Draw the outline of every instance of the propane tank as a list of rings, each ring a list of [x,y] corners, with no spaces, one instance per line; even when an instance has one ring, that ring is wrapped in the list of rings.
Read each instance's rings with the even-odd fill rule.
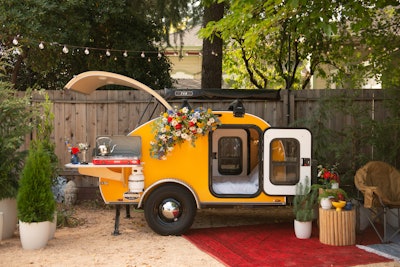
[[[133,193],[140,193],[144,191],[144,178],[143,171],[142,173],[143,167],[141,166],[133,166],[132,168],[132,172],[129,177],[128,179],[128,183],[129,191]]]

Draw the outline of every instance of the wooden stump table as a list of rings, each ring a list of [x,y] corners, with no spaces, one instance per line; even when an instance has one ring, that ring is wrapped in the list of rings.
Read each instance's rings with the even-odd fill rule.
[[[319,238],[321,243],[330,245],[339,246],[354,245],[356,242],[356,218],[355,209],[349,210],[336,211],[335,209],[330,209],[326,210],[321,208],[319,210]]]

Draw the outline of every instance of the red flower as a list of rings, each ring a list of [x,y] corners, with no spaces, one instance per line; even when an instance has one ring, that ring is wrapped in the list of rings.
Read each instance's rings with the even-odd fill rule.
[[[74,155],[79,153],[80,151],[78,147],[72,147],[71,149],[71,153],[74,154]]]
[[[331,177],[331,173],[327,171],[323,173],[323,178],[326,179],[330,179]]]
[[[175,129],[179,130],[180,128],[181,130],[182,126],[181,124],[177,124],[175,127]]]

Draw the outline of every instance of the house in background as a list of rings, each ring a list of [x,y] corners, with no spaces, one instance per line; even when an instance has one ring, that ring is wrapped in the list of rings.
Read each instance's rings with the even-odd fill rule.
[[[202,50],[203,40],[197,36],[201,26],[197,26],[184,32],[182,41],[183,45],[181,46],[180,34],[174,33],[170,34],[170,44],[173,46],[165,48],[165,54],[170,60],[172,64],[171,69],[171,77],[175,80],[174,87],[180,89],[201,89],[202,54]]]

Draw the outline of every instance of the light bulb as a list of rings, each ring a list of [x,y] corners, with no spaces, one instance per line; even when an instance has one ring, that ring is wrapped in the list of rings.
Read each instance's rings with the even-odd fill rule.
[[[69,52],[68,48],[64,45],[63,50],[62,48],[63,53],[67,54]]]
[[[12,42],[14,45],[18,45],[19,42],[18,42],[17,38],[14,38]]]
[[[39,47],[41,50],[44,49],[44,45],[43,42],[40,42]]]
[[[142,59],[143,58],[145,57],[145,53],[143,51],[141,54]]]
[[[111,54],[109,50],[107,48],[106,55],[107,56],[109,57]]]
[[[89,55],[90,52],[88,48],[85,48],[84,53],[87,55]]]
[[[124,57],[128,57],[128,54],[126,50],[125,50],[123,54]]]
[[[22,53],[20,49],[18,48],[16,48],[14,53],[18,55],[21,55]]]

